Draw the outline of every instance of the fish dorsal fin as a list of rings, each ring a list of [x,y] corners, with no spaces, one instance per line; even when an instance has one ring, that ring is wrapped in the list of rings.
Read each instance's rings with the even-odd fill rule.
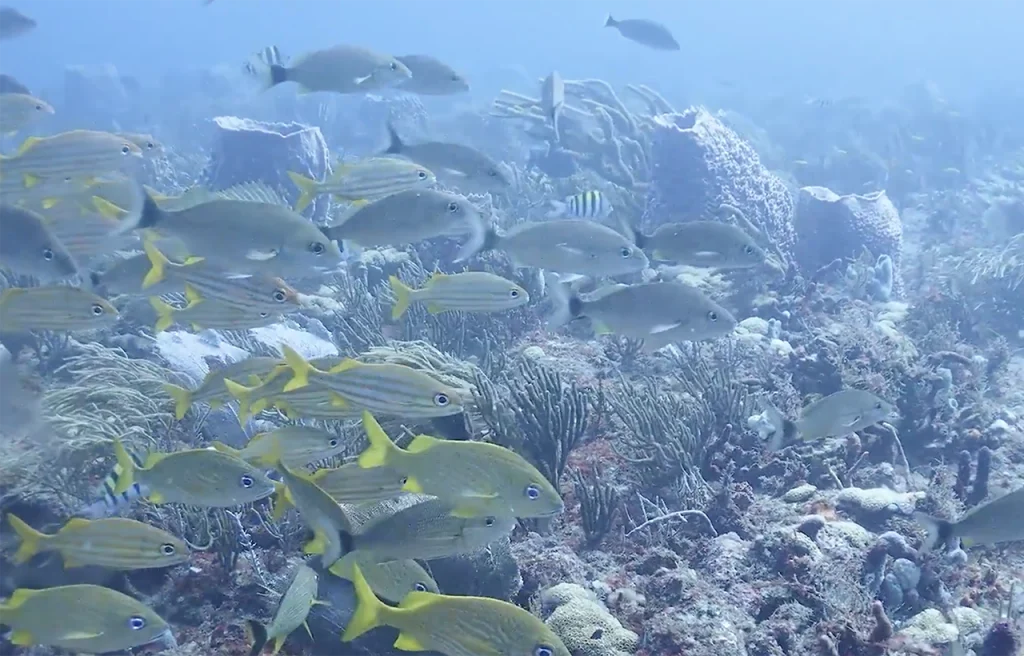
[[[93,523],[89,520],[84,518],[76,517],[71,519],[67,522],[62,530],[71,529],[81,529],[91,525]]]
[[[211,191],[205,187],[197,186],[187,189],[181,196],[173,197],[165,196],[157,203],[161,205],[166,205],[168,209],[178,210],[187,209],[208,201],[216,199],[221,196],[217,193]]]
[[[27,152],[38,143],[43,139],[35,136],[26,138],[24,142],[19,146],[18,150],[14,153],[13,157],[21,156]]]
[[[264,182],[256,181],[250,181],[235,185],[215,193],[220,196],[227,199],[246,201],[267,203],[282,206],[289,206],[287,202],[282,198],[281,194]]]
[[[7,609],[12,610],[21,606],[35,595],[39,594],[40,591],[20,588],[14,591],[11,596],[6,602],[1,605]]]
[[[148,454],[145,459],[143,465],[140,469],[150,469],[167,457],[168,454],[164,453],[154,452]]]
[[[409,445],[406,450],[410,453],[422,453],[432,448],[442,441],[437,438],[427,435],[417,435]]]
[[[363,366],[365,364],[352,358],[347,358],[329,370],[329,373],[339,373]]]
[[[445,278],[449,277],[448,274],[443,273],[439,271],[434,271],[431,275],[428,281],[430,283],[445,279]]]

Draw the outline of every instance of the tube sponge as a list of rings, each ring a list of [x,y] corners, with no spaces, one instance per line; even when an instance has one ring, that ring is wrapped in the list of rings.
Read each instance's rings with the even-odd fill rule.
[[[576,584],[562,583],[543,591],[541,597],[547,624],[562,640],[573,656],[628,656],[635,653],[639,643],[637,634],[625,628],[609,612],[593,593]]]

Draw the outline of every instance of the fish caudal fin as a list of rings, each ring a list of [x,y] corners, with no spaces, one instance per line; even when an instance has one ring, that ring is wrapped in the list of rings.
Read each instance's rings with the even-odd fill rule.
[[[927,536],[921,547],[921,553],[929,553],[937,548],[949,544],[954,537],[954,526],[951,522],[937,518],[921,512],[914,512],[914,518],[927,530]]]
[[[158,334],[170,328],[175,322],[174,316],[175,308],[160,298],[154,296],[149,299],[150,303],[157,315],[157,319],[154,326],[154,332]]]
[[[47,536],[33,528],[14,514],[8,513],[7,518],[9,524],[16,534],[21,540],[21,544],[13,557],[13,561],[17,564],[23,564],[29,560],[40,551],[40,544]]]
[[[294,210],[300,213],[307,208],[319,192],[319,183],[312,179],[295,172],[288,171],[287,175],[300,191],[300,196],[297,201]]]
[[[563,281],[553,274],[547,273],[544,277],[544,286],[550,290],[550,296],[553,302],[554,306],[546,320],[553,329],[564,325],[582,313],[582,302],[578,295],[572,292]]]
[[[245,71],[258,78],[265,90],[284,82],[288,80],[288,70],[283,64],[283,58],[277,46],[268,46],[252,57],[245,65]]]
[[[252,645],[248,656],[259,656],[263,651],[268,641],[268,632],[266,627],[260,622],[253,620],[246,620],[246,624],[245,628],[247,638]]]
[[[773,430],[768,439],[766,447],[769,452],[776,452],[781,450],[794,442],[798,434],[796,423],[788,419],[770,402],[766,402],[763,412],[765,417]]]
[[[138,229],[152,228],[158,225],[167,215],[145,189],[139,184],[138,191],[139,197],[138,201],[134,206],[139,208],[135,214],[123,218],[114,232],[115,235],[122,234]]]
[[[283,345],[282,349],[285,361],[293,373],[292,379],[287,383],[283,389],[284,393],[305,387],[309,384],[309,374],[314,371],[314,367],[304,359],[302,355],[287,345]]]
[[[465,243],[460,249],[454,261],[459,262],[465,261],[478,254],[495,248],[500,240],[500,237],[493,227],[485,224],[482,220],[478,221],[474,220],[469,223],[469,235]]]
[[[122,494],[132,487],[134,483],[136,468],[136,462],[127,451],[119,439],[114,439],[114,445],[115,455],[119,471],[116,484],[113,491],[114,496]]]
[[[402,282],[397,276],[391,275],[389,278],[389,283],[392,290],[396,297],[396,301],[392,309],[392,320],[397,320],[402,317],[409,307],[411,303],[413,290],[407,285]]]
[[[400,447],[394,444],[373,416],[367,411],[362,412],[362,424],[370,445],[358,458],[357,462],[361,468],[368,469],[387,465],[403,453]]]
[[[404,144],[401,139],[398,133],[389,119],[386,127],[388,132],[389,140],[389,145],[383,154],[400,154],[404,148]]]
[[[191,405],[191,398],[192,394],[190,390],[173,384],[168,383],[163,385],[163,388],[173,400],[175,404],[175,413],[176,419],[180,420],[185,416]]]
[[[383,626],[384,615],[388,612],[387,607],[378,599],[362,573],[358,565],[352,564],[352,579],[357,600],[357,609],[349,621],[341,640],[347,642],[351,641],[371,630],[378,627]]]
[[[246,387],[229,379],[225,379],[224,383],[229,393],[235,398],[239,405],[238,415],[241,426],[244,428],[247,421],[252,415],[251,393],[254,388]]]
[[[151,264],[151,268],[144,278],[142,284],[142,289],[146,289],[164,280],[165,268],[171,261],[161,252],[157,248],[151,239],[143,239],[143,246],[144,251]]]

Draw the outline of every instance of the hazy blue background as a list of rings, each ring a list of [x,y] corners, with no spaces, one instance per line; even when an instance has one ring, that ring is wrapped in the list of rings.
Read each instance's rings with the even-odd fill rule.
[[[169,70],[196,69],[223,63],[239,64],[262,46],[275,44],[290,55],[338,43],[357,43],[395,54],[430,53],[467,72],[482,101],[499,85],[494,72],[520,66],[532,76],[556,68],[568,78],[600,77],[616,83],[649,82],[676,101],[723,84],[740,85],[745,92],[885,95],[912,81],[933,80],[950,98],[999,84],[1019,86],[1024,79],[1024,47],[1021,36],[1024,2],[1005,0],[800,1],[796,0],[703,1],[483,0],[218,0],[206,7],[198,0],[4,0],[38,20],[40,26],[31,34],[2,43],[0,67],[35,88],[58,88],[64,64],[115,64],[121,72],[155,82]],[[609,11],[617,18],[648,17],[666,23],[682,45],[681,53],[665,53],[645,49],[602,27]]]

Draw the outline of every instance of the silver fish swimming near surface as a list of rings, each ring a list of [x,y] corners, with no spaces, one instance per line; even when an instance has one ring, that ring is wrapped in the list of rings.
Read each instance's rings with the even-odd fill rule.
[[[851,388],[847,388],[819,399],[804,407],[796,420],[787,419],[771,402],[766,402],[764,413],[773,430],[767,444],[768,451],[777,451],[800,439],[807,441],[828,437],[839,437],[857,432],[894,416],[896,411],[892,404],[869,392]]]
[[[430,141],[413,144],[403,142],[395,128],[389,123],[387,127],[390,139],[390,144],[383,154],[403,156],[426,167],[439,176],[446,171],[455,173],[463,179],[476,183],[486,190],[502,191],[510,185],[510,181],[494,160],[475,148],[457,143]]]
[[[645,234],[638,229],[633,230],[637,245],[646,250],[650,250],[654,259],[699,267],[728,268],[747,268],[764,264],[766,257],[765,251],[745,232],[736,226],[715,221],[692,221],[694,222],[661,224],[652,234]]]
[[[1024,540],[1024,522],[1020,521],[1024,508],[1024,488],[1019,488],[971,509],[956,521],[944,520],[921,513],[915,513],[915,518],[928,530],[928,535],[921,548],[926,552],[950,543],[955,540],[967,547],[978,545],[991,545]]]
[[[405,55],[395,57],[410,70],[412,77],[399,83],[398,87],[402,90],[423,95],[448,95],[462,93],[469,91],[469,85],[465,78],[449,66],[436,58],[428,55]]]
[[[647,19],[634,19],[616,20],[609,14],[604,27],[615,27],[623,37],[640,44],[658,50],[676,51],[680,50],[680,46],[669,30],[663,24]]]
[[[565,85],[563,80],[556,70],[547,76],[542,84],[541,107],[546,119],[551,121],[556,143],[561,143],[561,135],[559,127],[559,121],[565,105]]]

